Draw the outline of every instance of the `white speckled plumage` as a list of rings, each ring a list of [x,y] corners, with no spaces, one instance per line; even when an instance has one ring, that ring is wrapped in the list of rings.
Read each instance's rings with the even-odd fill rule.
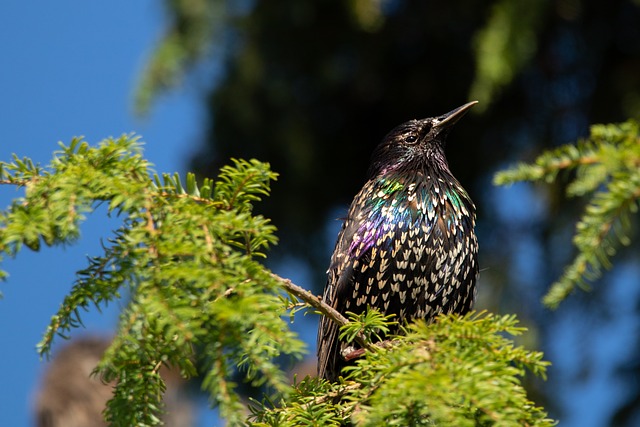
[[[400,323],[417,318],[430,320],[440,313],[465,313],[472,308],[478,271],[477,257],[478,246],[475,234],[475,208],[467,193],[449,170],[444,154],[444,143],[450,125],[459,119],[474,103],[469,103],[443,116],[407,122],[391,131],[374,152],[367,182],[355,197],[339,234],[328,272],[328,278],[323,297],[325,301],[339,311],[360,313],[372,306],[387,314],[394,314]],[[338,341],[338,327],[327,318],[322,317],[318,334],[318,376],[335,381],[345,363],[339,355],[345,344]]]

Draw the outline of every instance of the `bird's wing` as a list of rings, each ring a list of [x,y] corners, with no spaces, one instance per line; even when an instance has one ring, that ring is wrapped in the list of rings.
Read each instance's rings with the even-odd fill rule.
[[[327,283],[323,295],[323,301],[341,313],[345,312],[345,293],[349,291],[353,282],[353,262],[356,260],[351,257],[351,247],[354,237],[368,216],[368,208],[365,203],[361,203],[367,193],[366,185],[353,202],[339,234],[328,271]],[[318,365],[318,376],[332,381],[336,379],[343,365],[343,361],[340,357],[340,346],[338,338],[339,328],[333,321],[326,316],[322,316],[318,330],[317,343]]]
[[[339,312],[344,312],[342,305],[344,300],[340,296],[349,286],[352,268],[344,251],[339,249],[351,239],[345,235],[352,234],[353,225],[347,219],[343,225],[336,246],[328,272],[328,277],[323,296],[323,301]],[[317,340],[318,350],[318,376],[332,381],[336,379],[340,370],[341,360],[339,356],[340,351],[338,339],[339,331],[338,325],[326,316],[322,316],[319,327]]]

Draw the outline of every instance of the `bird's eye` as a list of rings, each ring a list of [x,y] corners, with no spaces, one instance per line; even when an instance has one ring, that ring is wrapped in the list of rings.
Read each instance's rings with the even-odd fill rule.
[[[413,134],[410,134],[405,137],[405,142],[411,144],[416,142],[418,138],[417,135]]]

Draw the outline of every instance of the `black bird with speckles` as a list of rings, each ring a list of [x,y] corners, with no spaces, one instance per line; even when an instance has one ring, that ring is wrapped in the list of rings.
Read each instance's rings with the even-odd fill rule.
[[[452,126],[477,102],[473,101],[439,117],[409,121],[393,129],[374,150],[365,185],[355,197],[339,234],[328,272],[328,281],[324,291],[324,301],[341,313],[361,313],[371,306],[386,314],[394,314],[399,324],[419,318],[430,320],[440,313],[466,313],[471,309],[475,296],[475,286],[478,273],[478,245],[475,233],[475,207],[468,194],[450,171],[444,152],[446,138]],[[332,381],[336,380],[345,364],[346,344],[338,340],[338,326],[327,317],[322,317],[318,333],[318,376]]]

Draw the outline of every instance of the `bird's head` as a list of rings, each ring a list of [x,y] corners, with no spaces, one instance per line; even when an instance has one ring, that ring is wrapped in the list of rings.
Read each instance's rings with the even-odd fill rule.
[[[410,168],[415,163],[433,162],[435,166],[440,166],[448,168],[444,154],[444,149],[446,138],[453,125],[461,119],[469,109],[475,105],[478,101],[471,101],[445,114],[440,116],[408,121],[398,126],[388,133],[382,141],[376,148],[373,153],[368,173],[369,179],[392,170]]]

